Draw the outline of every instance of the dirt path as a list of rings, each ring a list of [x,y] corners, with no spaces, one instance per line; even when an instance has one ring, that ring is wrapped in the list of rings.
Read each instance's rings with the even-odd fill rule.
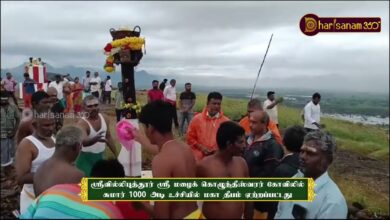
[[[331,169],[334,172],[346,179],[352,179],[366,185],[370,188],[376,191],[381,194],[389,200],[389,162],[376,160],[347,151],[343,150],[339,150],[336,157],[333,165]]]

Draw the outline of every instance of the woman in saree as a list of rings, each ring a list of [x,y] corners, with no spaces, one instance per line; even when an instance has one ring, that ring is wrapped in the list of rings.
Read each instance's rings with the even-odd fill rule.
[[[79,77],[76,77],[74,81],[73,90],[72,89],[73,95],[73,103],[74,113],[78,115],[79,115],[81,111],[83,90],[84,90],[83,86],[79,81]]]

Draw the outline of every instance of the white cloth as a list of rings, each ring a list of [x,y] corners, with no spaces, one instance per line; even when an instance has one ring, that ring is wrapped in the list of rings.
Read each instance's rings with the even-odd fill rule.
[[[89,126],[90,130],[88,137],[90,139],[96,136],[97,136],[97,134],[103,131],[103,137],[107,136],[106,135],[107,129],[107,125],[105,121],[103,116],[99,113],[99,116],[101,120],[101,127],[99,131],[96,131],[88,121],[85,117],[82,117],[83,120],[86,121]],[[86,147],[83,146],[81,150],[81,151],[85,152],[96,153],[100,153],[104,151],[105,149],[105,145],[107,145],[103,142],[96,142],[96,143],[90,146]]]
[[[123,166],[125,171],[125,175],[134,177],[137,176],[141,176],[142,166],[142,152],[141,145],[140,143],[135,141],[133,146],[130,151],[129,150],[128,152],[126,148],[122,146],[120,152],[118,156],[118,160]],[[137,129],[139,129],[139,124],[138,119],[122,119],[129,122]]]
[[[274,219],[294,219],[293,213],[294,205],[300,206],[306,210],[306,214],[305,219],[346,219],[347,217],[348,209],[346,201],[343,195],[336,184],[334,182],[329,176],[327,172],[323,174],[315,180],[314,192],[315,194],[314,201],[310,202],[300,202],[296,201],[288,202],[279,202],[278,207],[277,213],[275,215]],[[305,176],[299,171],[293,178],[301,178]]]
[[[86,77],[86,75],[83,79],[83,84],[84,88],[90,88],[90,83],[89,85],[91,78],[92,77]]]
[[[31,135],[26,137],[26,139],[30,140],[37,149],[38,151],[37,157],[33,160],[31,166],[30,173],[35,173],[37,170],[42,164],[44,162],[48,159],[51,158],[54,153],[55,149],[54,145],[50,148],[46,147],[41,141],[34,137],[34,136]],[[34,201],[35,197],[34,188],[33,189],[33,184],[24,184],[23,187],[22,191],[20,195],[20,213],[24,213],[27,209],[30,204]],[[55,140],[53,136],[52,138],[55,143]]]
[[[176,101],[176,88],[171,86],[172,85],[169,85],[165,87],[163,94],[164,94],[164,98],[172,101]]]
[[[304,110],[304,115],[305,121],[304,126],[305,128],[314,129],[319,129],[316,125],[312,124],[315,122],[319,124],[320,124],[320,104],[315,105],[311,100],[305,107]]]
[[[272,101],[268,99],[264,101],[263,107],[264,111],[268,114],[271,120],[272,121],[276,123],[277,125],[278,123],[278,114],[277,105],[276,105],[272,108],[271,109],[267,109],[267,107],[274,103],[275,101],[276,100]]]
[[[112,90],[111,85],[112,87],[112,83],[111,79],[110,79],[106,81],[105,86],[105,91],[111,91]]]
[[[52,81],[51,83],[50,81],[49,87],[52,87],[56,88],[57,92],[57,98],[61,100],[62,98],[63,100],[63,87],[64,83],[65,82],[61,81],[57,84],[57,82],[56,81]]]
[[[35,199],[35,195],[33,191],[33,194],[27,194],[30,192],[26,192],[27,189],[25,188],[26,184],[24,184],[24,185],[21,192],[20,193],[20,208],[19,212],[22,214],[26,212],[28,208],[33,202]]]
[[[98,83],[95,85],[91,85],[91,92],[95,92],[99,91],[101,80],[102,79],[98,76],[99,77],[93,77],[90,81],[90,83],[96,83],[94,82]]]

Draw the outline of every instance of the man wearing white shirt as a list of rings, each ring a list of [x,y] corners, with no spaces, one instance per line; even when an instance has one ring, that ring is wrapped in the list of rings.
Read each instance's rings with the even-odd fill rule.
[[[63,91],[64,81],[63,83],[61,75],[57,74],[55,77],[55,81],[50,82],[48,88],[50,87],[54,87],[57,91],[57,97],[63,107],[67,106],[66,105],[66,100],[64,98]]]
[[[314,93],[312,97],[312,101],[311,101],[307,104],[306,105],[304,109],[304,127],[308,133],[309,132],[315,130],[321,129],[320,122],[320,107],[319,103],[321,98],[321,95],[318,93]]]
[[[111,105],[111,98],[112,84],[111,77],[109,76],[107,76],[105,84],[104,93],[104,97],[103,102],[105,105],[107,100],[109,105],[110,103]]]
[[[279,127],[278,124],[278,115],[277,104],[279,104],[280,103],[282,99],[275,100],[274,94],[276,93],[273,91],[269,91],[267,94],[267,100],[264,101],[263,108],[267,113],[272,121],[276,124],[277,127]]]
[[[94,76],[90,81],[90,86],[91,84],[90,90],[92,95],[99,99],[99,91],[101,80],[100,76],[99,78],[99,74],[100,73],[96,72],[95,71]]]
[[[84,98],[90,94],[90,82],[91,78],[90,75],[90,71],[87,70],[86,72],[86,76],[83,78],[83,82],[82,83],[84,88],[83,97]]]
[[[176,91],[175,84],[176,86],[176,81],[175,79],[171,79],[170,84],[164,88],[163,95],[164,93],[164,100],[172,105],[172,114],[174,122],[176,128],[178,128],[179,125],[177,117],[176,102]]]

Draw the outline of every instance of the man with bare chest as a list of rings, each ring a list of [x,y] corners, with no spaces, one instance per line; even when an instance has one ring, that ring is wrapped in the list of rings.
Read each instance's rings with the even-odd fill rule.
[[[235,122],[229,121],[221,123],[216,136],[218,147],[218,151],[214,154],[206,157],[197,164],[197,177],[208,177],[217,178],[221,177],[226,178],[242,178],[249,177],[248,168],[246,162],[241,156],[245,147],[245,130]],[[243,202],[204,202],[202,208],[203,213],[207,219],[241,219],[244,213],[245,203]]]
[[[67,126],[62,128],[56,136],[56,140],[55,149],[53,156],[47,160],[39,167],[34,176],[34,191],[36,196],[39,196],[41,193],[55,185],[60,184],[70,184],[72,183],[79,184],[84,175],[84,173],[76,168],[73,164],[79,154],[81,149],[82,135],[82,130],[75,126]]]
[[[99,100],[94,96],[90,95],[85,97],[83,103],[86,116],[81,118],[77,124],[83,132],[83,136],[82,148],[79,156],[76,161],[76,167],[84,172],[85,176],[89,177],[92,168],[94,164],[98,161],[103,159],[103,155],[107,144],[110,149],[116,158],[118,154],[117,154],[115,146],[110,132],[109,123],[108,119],[103,114],[99,113]]]
[[[168,178],[173,177],[181,177],[186,178],[195,177],[196,171],[196,164],[195,159],[188,145],[174,139],[172,131],[172,117],[170,104],[169,104],[159,100],[144,106],[141,112],[139,120],[145,127],[145,132],[147,137],[151,143],[158,146],[159,151],[152,161],[152,169],[153,177],[164,177]],[[196,202],[156,202],[153,209],[153,218],[174,219],[184,219],[182,218],[197,219],[204,217],[197,207]]]

